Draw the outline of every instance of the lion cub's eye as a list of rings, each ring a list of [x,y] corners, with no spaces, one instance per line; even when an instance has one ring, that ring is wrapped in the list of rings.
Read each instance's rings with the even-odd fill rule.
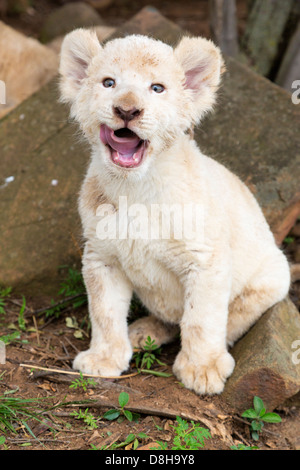
[[[157,93],[162,93],[165,89],[165,87],[163,85],[159,84],[152,84],[151,87],[152,90]]]
[[[108,88],[116,86],[115,85],[115,80],[111,78],[107,78],[105,79],[104,79],[102,83],[104,87]]]

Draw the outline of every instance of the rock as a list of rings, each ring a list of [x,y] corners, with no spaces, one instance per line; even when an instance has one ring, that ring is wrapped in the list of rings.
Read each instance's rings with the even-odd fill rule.
[[[230,406],[241,412],[253,406],[253,396],[260,396],[269,412],[300,391],[300,314],[290,299],[286,299],[268,310],[250,330],[233,348],[232,353],[236,361],[236,366],[232,375],[227,382],[222,396]]]
[[[86,27],[86,28],[105,24],[102,19],[95,9],[83,2],[71,2],[53,11],[47,18],[41,30],[40,38],[43,43],[46,43],[59,36],[62,36],[76,28],[82,27]]]
[[[87,3],[97,10],[101,10],[106,8],[113,4],[113,0],[87,0]]]
[[[80,266],[79,250],[74,238],[80,245],[81,231],[77,208],[77,197],[89,157],[89,148],[76,137],[75,130],[68,121],[69,110],[58,102],[57,81],[47,85],[0,122],[0,176],[0,210],[2,223],[0,235],[0,284],[14,287],[17,292],[35,296],[46,293],[56,295],[59,285],[58,266],[76,263]],[[225,76],[216,113],[208,117],[196,133],[197,140],[204,151],[223,163],[239,175],[247,183],[258,199],[277,237],[279,243],[286,236],[300,211],[299,201],[300,157],[300,135],[296,124],[300,119],[300,106],[293,105],[288,93],[233,60],[227,59],[228,72]],[[176,43],[183,33],[179,27],[163,17],[154,9],[147,7],[114,34],[119,36],[131,33],[149,34],[172,44]],[[58,180],[58,185],[52,185],[52,180]],[[13,175],[14,180],[4,181]]]
[[[26,98],[35,92],[56,75],[58,67],[58,58],[56,54],[33,38],[29,38],[11,28],[4,23],[0,21],[0,48],[1,52],[0,73],[0,78],[5,84],[6,92],[5,105],[0,105],[0,117],[4,116]]]

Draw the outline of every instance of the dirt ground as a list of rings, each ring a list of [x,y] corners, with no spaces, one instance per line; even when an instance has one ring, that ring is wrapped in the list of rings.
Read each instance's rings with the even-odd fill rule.
[[[173,426],[176,416],[200,422],[203,427],[210,429],[212,438],[205,441],[205,449],[230,449],[232,445],[256,446],[260,449],[300,449],[300,408],[292,402],[276,410],[283,420],[278,424],[266,424],[258,443],[252,441],[248,422],[232,411],[220,397],[200,397],[183,387],[174,376],[162,377],[146,374],[136,374],[135,362],[127,373],[130,377],[113,380],[97,380],[96,386],[91,384],[86,390],[70,388],[77,376],[48,372],[29,368],[35,366],[70,371],[72,362],[77,352],[88,348],[89,336],[86,306],[64,312],[57,318],[48,318],[35,312],[36,306],[33,299],[26,299],[25,317],[26,321],[24,331],[20,331],[20,337],[6,347],[6,365],[0,365],[0,395],[27,398],[45,397],[40,406],[42,423],[30,419],[29,425],[36,438],[32,437],[25,426],[17,426],[14,433],[5,434],[5,442],[0,449],[20,450],[24,449],[75,450],[85,450],[94,447],[100,448],[105,446],[122,445],[130,433],[137,438],[137,448],[151,449],[156,441],[163,441],[171,450],[174,436]],[[193,33],[209,37],[208,14],[208,1],[192,0],[188,2],[152,0],[151,4],[156,7],[167,17]],[[40,0],[35,10],[16,15],[5,17],[4,21],[28,35],[38,37],[41,26],[47,14],[61,2],[52,0]],[[148,4],[148,0],[134,1],[116,0],[111,6],[100,12],[108,25],[118,26]],[[1,336],[17,331],[22,299],[11,294],[5,306],[6,314],[0,317]],[[137,422],[131,422],[125,418],[121,421],[108,421],[102,417],[107,409],[118,407],[118,396],[123,390],[129,394],[128,409],[140,413]],[[297,223],[283,247],[291,262],[300,262],[300,222]],[[171,373],[172,364],[179,349],[179,341],[163,347],[160,360],[167,365],[154,367],[156,371]],[[86,423],[70,414],[75,411],[87,409],[97,420],[96,429],[89,429]],[[247,13],[245,0],[237,0],[239,31],[243,30]],[[296,282],[291,289],[291,298],[300,310],[300,282]],[[83,338],[73,336],[80,329]],[[74,324],[75,317],[79,328],[69,327]],[[142,432],[149,437],[137,437]],[[65,402],[74,402],[67,407]],[[73,404],[85,400],[90,402]],[[56,404],[56,409],[49,410]],[[128,448],[133,448],[133,441]],[[0,441],[3,434],[0,430]]]

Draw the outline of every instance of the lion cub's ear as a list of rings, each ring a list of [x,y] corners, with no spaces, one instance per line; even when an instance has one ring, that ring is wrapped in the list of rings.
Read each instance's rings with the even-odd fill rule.
[[[87,69],[92,59],[101,52],[102,48],[95,32],[85,29],[77,29],[67,35],[64,39],[61,49],[60,69],[59,70],[61,77],[60,85],[62,101],[67,102],[72,102],[76,95],[80,87],[82,81],[86,76]]]
[[[184,37],[175,49],[174,52],[176,58],[181,65],[185,75],[185,88],[191,91],[192,99],[195,105],[196,117],[196,121],[200,119],[203,113],[209,110],[214,103],[217,89],[220,82],[221,74],[225,68],[221,53],[219,49],[212,41],[201,38],[194,38]]]

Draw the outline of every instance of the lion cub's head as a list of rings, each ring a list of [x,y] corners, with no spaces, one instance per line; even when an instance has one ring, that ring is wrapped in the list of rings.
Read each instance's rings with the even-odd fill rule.
[[[71,103],[71,114],[78,122],[96,152],[101,146],[103,151],[98,153],[112,172],[130,170],[139,171],[148,167],[161,151],[170,146],[175,139],[199,121],[204,113],[212,107],[221,74],[222,60],[219,49],[211,42],[202,38],[183,38],[175,49],[159,41],[140,35],[133,35],[120,39],[115,39],[101,46],[95,33],[88,30],[78,29],[67,35],[62,45],[60,71],[62,101]]]

